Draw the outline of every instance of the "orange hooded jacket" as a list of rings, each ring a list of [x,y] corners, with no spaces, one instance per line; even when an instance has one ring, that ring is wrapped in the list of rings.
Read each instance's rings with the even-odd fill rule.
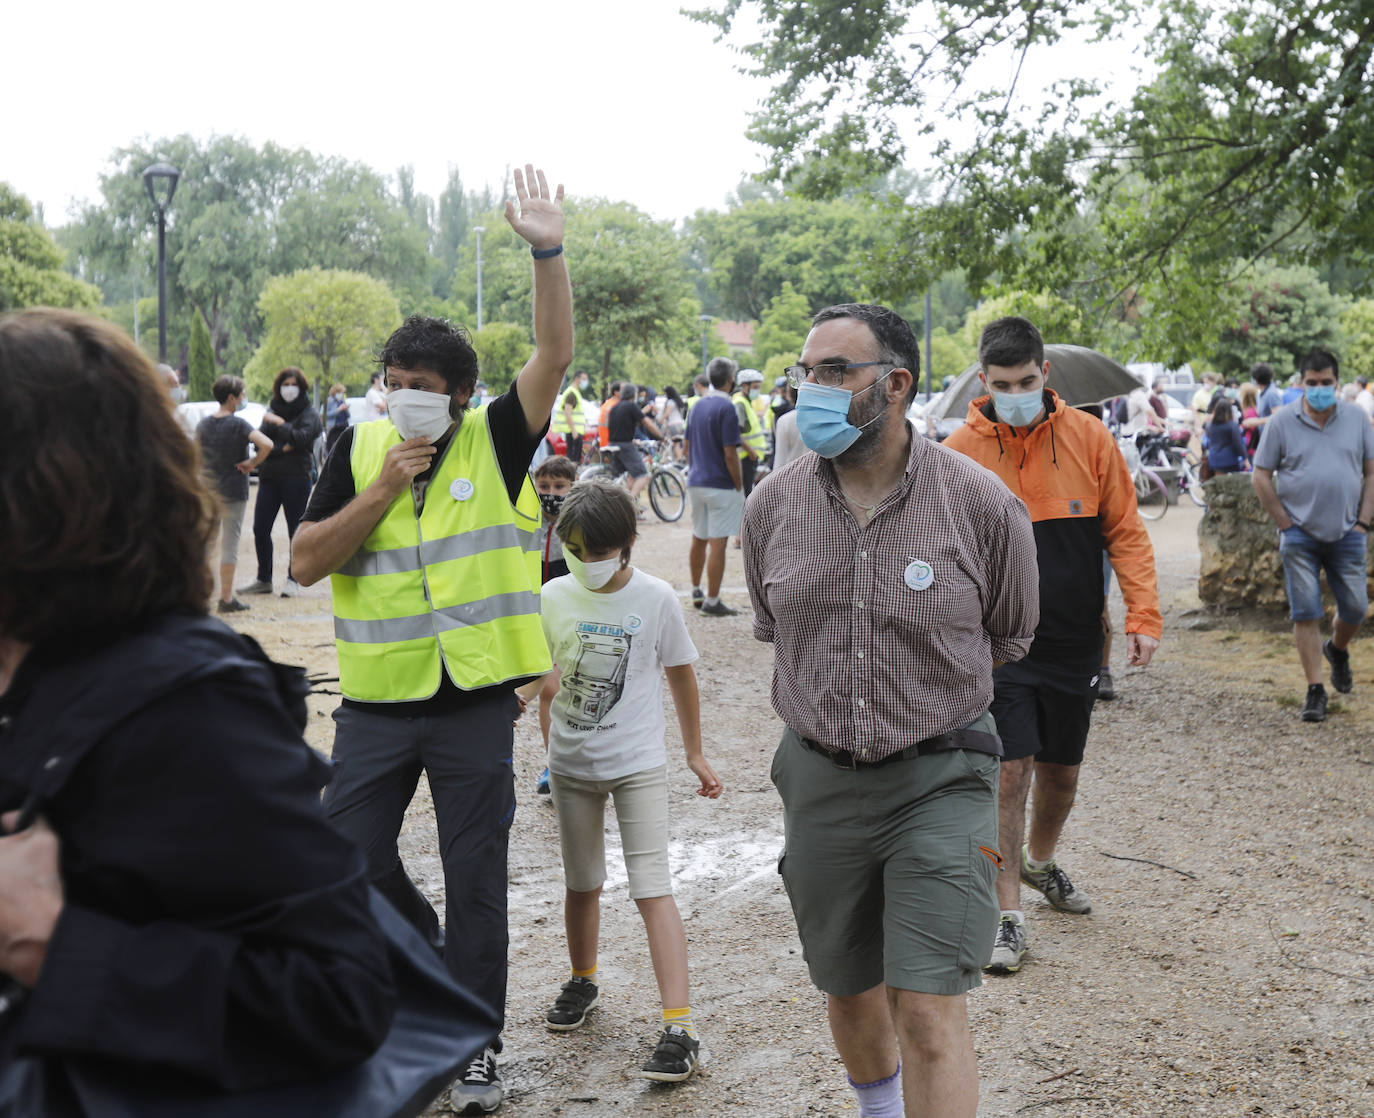
[[[989,394],[971,401],[967,423],[950,435],[944,445],[965,454],[994,473],[1025,503],[1031,517],[1037,543],[1042,615],[1028,659],[1063,662],[1085,661],[1100,652],[1103,637],[1100,620],[1105,590],[1101,555],[1105,548],[1116,572],[1127,608],[1124,631],[1161,638],[1162,626],[1152,545],[1137,510],[1135,492],[1126,463],[1110,432],[1100,420],[1063,404],[1055,392],[1046,389],[1047,417],[1033,428],[1014,428],[996,419]]]

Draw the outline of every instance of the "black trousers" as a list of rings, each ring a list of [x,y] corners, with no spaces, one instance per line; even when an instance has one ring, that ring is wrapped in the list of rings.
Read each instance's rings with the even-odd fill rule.
[[[331,822],[362,849],[371,883],[433,944],[439,941],[439,921],[434,909],[413,883],[400,858],[397,840],[422,770],[427,777],[435,810],[446,900],[444,963],[455,979],[490,1004],[504,1022],[507,979],[507,843],[515,809],[512,752],[517,700],[509,692],[457,712],[413,718],[393,717],[343,705],[335,711],[334,776],[322,800]]]
[[[284,512],[289,539],[293,537],[307,504],[310,492],[310,481],[308,477],[287,477],[276,479],[260,479],[253,521],[258,580],[271,584],[273,577],[273,558],[272,529],[279,511]]]

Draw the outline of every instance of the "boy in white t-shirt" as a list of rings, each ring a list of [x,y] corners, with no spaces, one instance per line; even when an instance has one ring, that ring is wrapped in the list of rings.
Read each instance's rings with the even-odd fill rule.
[[[565,918],[572,975],[547,1015],[548,1028],[561,1032],[579,1027],[598,1000],[597,953],[600,895],[605,878],[604,812],[607,795],[614,796],[631,894],[644,920],[662,1002],[664,1030],[641,1075],[657,1082],[676,1082],[690,1078],[698,1063],[699,1044],[690,1011],[685,933],[673,896],[667,856],[668,830],[665,727],[660,674],[665,672],[678,715],[688,766],[701,783],[697,794],[716,799],[724,787],[701,752],[697,682],[691,664],[699,656],[688,634],[677,595],[667,583],[630,566],[628,557],[638,529],[634,502],[623,488],[599,480],[575,485],[565,501],[556,527],[571,574],[548,583],[542,590],[543,629],[562,679],[553,703],[549,744],[550,781],[559,824],[566,885]]]

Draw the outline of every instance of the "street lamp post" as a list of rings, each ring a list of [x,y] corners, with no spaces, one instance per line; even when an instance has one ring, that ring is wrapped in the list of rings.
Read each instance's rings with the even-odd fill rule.
[[[702,342],[702,369],[704,376],[707,372],[708,359],[708,344],[709,326],[713,319],[713,315],[705,314],[698,315],[702,330],[701,336]]]
[[[166,363],[166,287],[165,264],[165,212],[173,197],[179,177],[179,170],[166,162],[157,162],[147,168],[142,176],[148,194],[155,208],[158,224],[158,358],[160,363]]]
[[[483,323],[482,252],[482,238],[485,228],[481,226],[477,226],[473,228],[476,236],[476,320],[478,332],[482,329]]]

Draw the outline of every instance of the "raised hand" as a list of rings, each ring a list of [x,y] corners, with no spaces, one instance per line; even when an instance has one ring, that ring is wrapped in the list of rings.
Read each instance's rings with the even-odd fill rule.
[[[564,224],[562,205],[565,187],[560,183],[551,195],[543,170],[538,171],[528,163],[523,172],[517,168],[514,172],[514,182],[518,203],[506,201],[505,216],[512,228],[535,249],[549,249],[562,243]]]

